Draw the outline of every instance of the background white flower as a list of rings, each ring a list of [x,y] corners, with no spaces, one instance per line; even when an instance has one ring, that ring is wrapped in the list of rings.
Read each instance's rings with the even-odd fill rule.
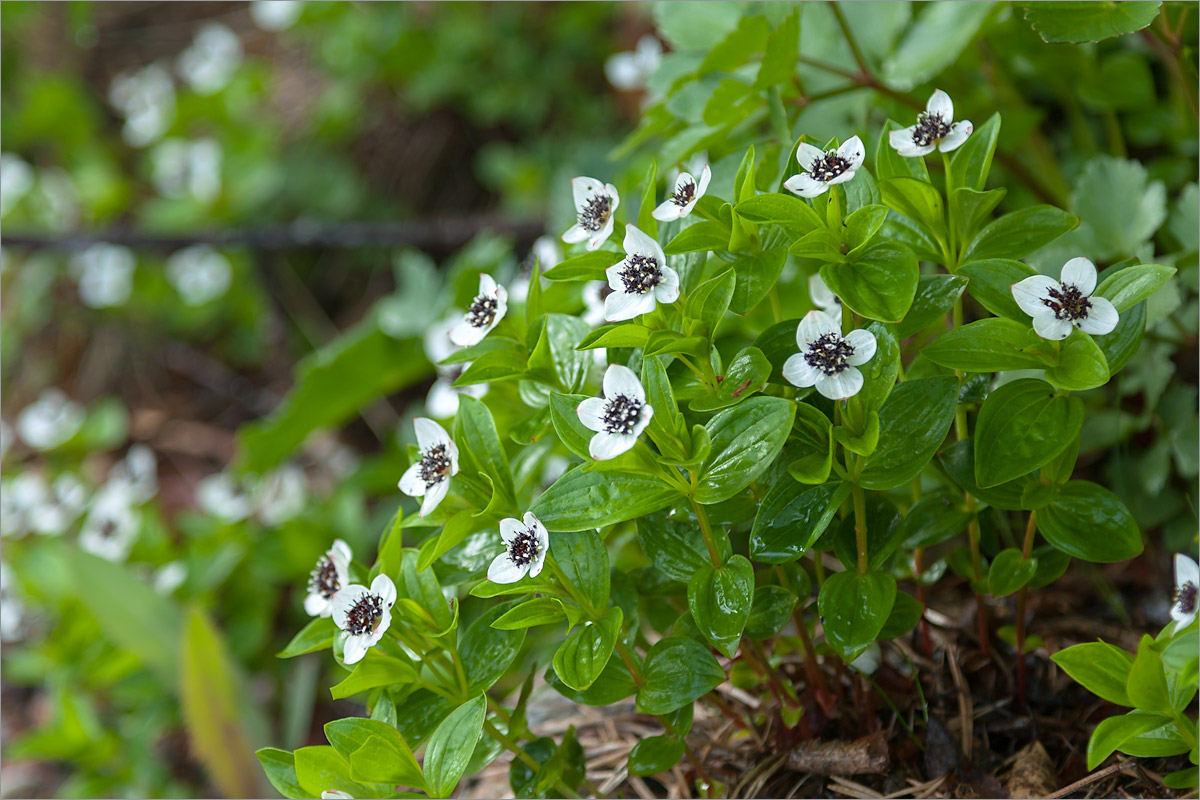
[[[373,580],[370,588],[356,584],[347,585],[332,598],[332,617],[337,627],[345,632],[343,662],[348,665],[356,663],[364,657],[367,650],[379,641],[390,625],[392,608],[396,599],[396,590],[393,581],[386,575],[380,574]]]
[[[572,179],[572,188],[577,217],[577,223],[567,230],[562,237],[563,241],[570,243],[587,242],[586,249],[592,251],[598,249],[609,237],[613,232],[615,211],[619,205],[619,194],[613,184],[604,184],[597,180],[589,177],[577,177]]]
[[[917,122],[911,127],[889,132],[889,143],[903,157],[920,157],[932,152],[936,149],[942,152],[950,152],[962,145],[974,130],[969,119],[955,122],[953,104],[948,94],[938,88],[929,98],[925,111],[918,115]]]
[[[489,274],[481,274],[478,293],[464,316],[450,332],[449,337],[454,344],[465,347],[479,343],[506,315],[508,294],[503,286],[499,286]]]
[[[1021,309],[1032,317],[1034,331],[1041,337],[1050,340],[1062,340],[1069,336],[1073,327],[1089,334],[1102,335],[1111,332],[1119,321],[1118,312],[1107,298],[1091,296],[1096,287],[1097,273],[1091,261],[1081,256],[1070,260],[1061,269],[1059,282],[1046,275],[1031,276],[1012,285],[1011,290],[1015,301]]]
[[[585,306],[583,318],[588,325],[594,327],[602,324],[605,320],[605,303],[604,288],[610,288],[605,281],[589,281],[583,286],[582,295]]]
[[[33,186],[35,175],[33,168],[19,156],[11,153],[2,153],[0,157],[0,216],[6,215]]]
[[[613,54],[606,61],[604,67],[605,74],[611,84],[616,88],[623,91],[631,91],[644,88],[647,81],[657,69],[662,59],[662,44],[653,34],[645,34],[638,41],[635,50]]]
[[[23,632],[24,614],[25,610],[24,605],[18,593],[16,576],[6,562],[0,562],[0,640],[7,641],[12,641],[20,638]]]
[[[705,194],[711,178],[711,169],[706,163],[702,168],[699,178],[694,178],[689,172],[680,172],[674,183],[674,189],[667,199],[652,211],[652,216],[659,221],[669,221],[678,219],[689,215],[700,198]]]
[[[352,552],[345,541],[336,539],[330,549],[320,558],[312,571],[307,586],[308,593],[304,601],[305,612],[312,616],[329,617],[333,612],[332,600],[343,587],[350,585],[349,566],[352,559]]]
[[[827,286],[819,274],[813,274],[808,281],[808,287],[811,300],[818,308],[826,313],[840,325],[842,317],[842,305],[840,300]]]
[[[815,387],[820,394],[832,400],[841,400],[851,397],[863,387],[863,375],[857,367],[871,360],[876,350],[875,335],[859,328],[842,337],[839,324],[828,313],[814,310],[807,313],[798,325],[797,334],[798,353],[788,358],[783,367],[784,377],[799,388]]]
[[[126,142],[134,147],[144,147],[159,139],[169,128],[175,114],[175,95],[173,83],[167,70],[158,64],[151,64],[136,72],[119,74],[110,85],[109,99],[113,106],[121,111],[126,120],[122,133]]]
[[[659,243],[631,224],[627,228],[623,246],[626,252],[626,258],[606,270],[609,286],[614,290],[605,300],[605,319],[609,321],[627,320],[654,310],[658,301],[669,305],[677,300],[680,292],[680,280],[676,271],[668,266],[662,249]]]
[[[470,362],[447,365],[438,363],[462,348],[452,342],[449,333],[461,320],[461,316],[455,315],[433,325],[426,331],[423,341],[426,356],[435,368],[437,376],[426,397],[426,409],[431,416],[437,418],[452,417],[457,413],[460,395],[465,394],[475,398],[483,397],[488,391],[488,384],[474,384],[463,386],[453,386],[454,382],[470,364]]]
[[[152,168],[151,177],[157,191],[164,197],[173,198],[190,197],[202,204],[209,204],[219,196],[221,190],[223,153],[221,146],[216,140],[204,137],[193,140],[169,138],[156,145],[152,153]]]
[[[789,177],[784,185],[790,191],[802,197],[811,198],[826,192],[831,185],[847,182],[852,179],[856,171],[863,163],[865,156],[865,149],[859,137],[855,135],[835,150],[823,151],[809,143],[801,143],[797,149],[797,163],[805,172]]]
[[[246,518],[253,512],[254,507],[250,497],[240,486],[237,480],[227,473],[215,473],[200,480],[196,487],[196,497],[199,507],[206,512],[226,522],[236,522]]]
[[[255,488],[254,497],[256,504],[257,517],[264,525],[271,526],[279,525],[301,513],[306,506],[308,497],[308,484],[304,471],[296,465],[287,464],[265,475]]]
[[[224,295],[232,284],[232,268],[228,259],[208,245],[198,244],[177,251],[170,256],[166,264],[166,274],[169,281],[179,294],[184,303],[191,306],[203,305]]]
[[[250,12],[253,22],[260,28],[267,31],[277,32],[291,27],[301,16],[305,3],[300,0],[253,0],[250,4]]]
[[[1200,589],[1200,566],[1187,555],[1180,553],[1175,555],[1175,587],[1172,598],[1171,615],[1175,623],[1175,629],[1179,630],[1190,625],[1197,615],[1197,602]]]
[[[185,582],[187,575],[187,568],[184,562],[177,560],[162,565],[154,574],[153,585],[156,592],[163,596],[169,596]]]
[[[36,450],[43,451],[52,449],[71,439],[83,425],[86,413],[81,405],[71,400],[60,390],[52,387],[44,390],[36,401],[23,409],[18,415],[15,423],[17,435],[24,443]]]
[[[131,446],[124,459],[114,466],[108,477],[108,484],[116,486],[126,493],[134,504],[144,503],[153,497],[157,491],[157,461],[151,448],[139,443]]]
[[[80,532],[79,545],[84,550],[111,561],[123,561],[128,555],[138,535],[140,527],[140,513],[132,505],[132,499],[124,485],[110,483],[101,488],[94,498],[91,507]]]
[[[609,366],[603,378],[603,398],[587,398],[577,407],[577,413],[582,424],[589,429],[596,432],[589,443],[589,452],[595,460],[609,460],[631,449],[653,416],[653,409],[646,401],[644,390],[635,374],[627,367],[615,364]]]
[[[100,308],[120,306],[128,300],[132,290],[132,281],[136,266],[136,256],[129,247],[107,243],[96,243],[71,258],[71,271],[77,278],[80,298],[85,305],[94,308]]]
[[[433,420],[418,417],[413,420],[420,453],[419,459],[408,468],[399,481],[399,489],[409,496],[424,497],[419,515],[423,517],[431,513],[448,493],[449,479],[458,472],[458,449],[444,429]]]
[[[197,94],[206,95],[213,94],[224,88],[230,81],[240,65],[242,58],[242,48],[237,34],[225,24],[211,21],[199,29],[190,46],[179,55],[177,62],[179,74]]]
[[[487,575],[489,581],[501,584],[515,583],[526,576],[536,577],[541,573],[549,546],[548,532],[535,515],[527,511],[521,520],[514,518],[504,518],[498,526],[506,549],[491,562]]]

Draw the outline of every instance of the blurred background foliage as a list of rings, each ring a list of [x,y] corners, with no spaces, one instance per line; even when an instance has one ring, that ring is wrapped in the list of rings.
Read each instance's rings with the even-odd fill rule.
[[[1195,539],[1197,458],[1197,17],[1193,3],[1134,3],[1142,28],[1105,29],[1102,42],[1055,42],[1054,18],[1012,3],[444,3],[38,3],[0,2],[0,213],[4,227],[2,341],[4,794],[179,796],[266,793],[250,748],[210,746],[226,724],[250,745],[304,746],[326,720],[355,712],[326,698],[328,659],[273,657],[305,621],[300,605],[308,570],[335,536],[367,560],[398,501],[394,483],[406,464],[403,420],[434,406],[439,376],[424,334],[470,300],[480,271],[495,274],[516,296],[535,255],[544,268],[560,257],[559,233],[571,223],[569,178],[584,173],[616,183],[629,219],[652,159],[662,175],[702,153],[713,166],[712,194],[728,197],[745,148],[756,147],[759,191],[775,189],[797,134],[823,139],[910,118],[936,86],[977,126],[998,110],[1004,118],[991,186],[1008,189],[1001,210],[1050,201],[1081,217],[1081,227],[1029,259],[1048,273],[1076,254],[1106,265],[1131,258],[1178,267],[1180,278],[1146,302],[1146,334],[1137,356],[1110,386],[1092,393],[1079,470],[1117,490],[1148,536],[1142,572],[1166,576],[1167,555]],[[502,431],[528,415],[516,389],[493,405]],[[1167,604],[1108,593],[1114,614],[1128,619],[1131,604]],[[541,454],[528,456],[523,481],[547,480]],[[558,296],[566,312],[584,308],[582,297]],[[786,302],[805,304],[801,280]]]

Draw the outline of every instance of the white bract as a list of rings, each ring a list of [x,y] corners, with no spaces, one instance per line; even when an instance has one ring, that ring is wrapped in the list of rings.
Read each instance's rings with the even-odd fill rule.
[[[133,504],[144,503],[153,497],[157,491],[157,460],[151,447],[139,443],[131,446],[124,459],[114,466],[108,477],[108,484],[116,487],[127,494]]]
[[[197,94],[206,95],[213,94],[224,88],[230,81],[240,65],[242,58],[242,49],[239,38],[234,31],[224,24],[214,22],[206,24],[199,30],[190,46],[179,55],[177,62],[179,74]]]
[[[86,413],[81,405],[71,400],[58,388],[50,388],[43,391],[37,401],[24,408],[19,414],[15,423],[18,437],[31,448],[41,451],[53,449],[71,439],[83,425]]]
[[[634,51],[616,53],[607,59],[604,66],[606,76],[611,84],[619,90],[630,91],[641,89],[657,69],[662,59],[662,44],[653,34],[646,34],[640,38]]]
[[[305,3],[300,0],[253,0],[250,4],[250,12],[253,22],[261,29],[274,32],[284,30],[292,26],[299,18],[303,10]]]
[[[1197,617],[1197,597],[1200,590],[1200,566],[1188,556],[1181,553],[1175,556],[1175,585],[1170,612],[1177,630],[1187,627]]]
[[[202,510],[226,522],[236,522],[246,518],[253,512],[253,505],[250,498],[235,479],[226,473],[217,473],[205,477],[198,482],[196,489],[196,500]]]
[[[521,520],[514,518],[503,518],[498,526],[506,549],[491,562],[487,575],[489,581],[501,584],[515,583],[526,576],[536,577],[541,573],[549,546],[548,532],[535,515],[527,511]]]
[[[699,178],[694,178],[689,172],[681,172],[676,179],[674,185],[674,190],[663,203],[653,210],[652,216],[659,221],[672,221],[689,215],[700,198],[704,196],[711,179],[711,169],[706,163],[702,168]]]
[[[140,513],[133,506],[127,486],[117,483],[108,483],[97,492],[79,535],[79,545],[84,550],[111,561],[123,561],[128,555],[139,533]]]
[[[219,142],[210,138],[201,138],[191,141],[178,138],[169,138],[156,145],[152,153],[152,180],[158,192],[164,197],[175,198],[190,197],[203,204],[209,204],[219,196],[221,188],[223,152]]]
[[[936,149],[942,152],[950,152],[962,145],[974,130],[970,120],[954,121],[953,103],[948,94],[938,88],[929,98],[925,111],[919,114],[915,124],[907,128],[889,132],[889,143],[903,157],[920,157],[932,152]]]
[[[470,362],[446,365],[439,363],[462,348],[452,342],[449,335],[451,330],[460,323],[460,318],[456,315],[432,326],[427,331],[423,340],[426,356],[436,369],[437,377],[426,397],[426,409],[430,415],[436,418],[452,417],[457,413],[460,395],[465,394],[475,398],[479,398],[488,392],[488,384],[472,384],[464,386],[453,386],[454,382],[470,364]]]
[[[819,274],[813,274],[808,281],[808,287],[811,300],[818,308],[826,313],[840,325],[842,317],[842,305],[840,300],[827,286]]]
[[[447,494],[449,486],[449,479],[458,472],[458,449],[444,429],[433,420],[418,417],[413,420],[418,442],[419,459],[408,468],[399,481],[400,490],[411,497],[424,497],[419,515],[425,517],[434,510]]]
[[[255,497],[258,519],[267,526],[276,526],[300,514],[306,506],[308,497],[308,484],[304,471],[296,465],[288,464],[265,475],[255,488]]]
[[[344,643],[343,660],[345,664],[354,664],[361,660],[369,648],[378,643],[390,625],[392,608],[396,599],[396,590],[392,579],[381,573],[372,582],[370,588],[356,584],[347,585],[332,597],[332,616],[336,626],[344,632]]]
[[[232,268],[228,259],[208,245],[200,244],[181,249],[172,254],[166,264],[167,278],[186,305],[201,306],[224,295],[232,284]]]
[[[783,367],[784,377],[799,388],[815,387],[821,395],[833,400],[847,399],[857,393],[863,386],[863,375],[857,367],[869,361],[876,352],[875,336],[866,330],[857,329],[844,336],[840,333],[840,326],[828,313],[814,310],[807,313],[797,327],[798,353],[788,358]]]
[[[586,283],[582,291],[582,296],[585,306],[583,318],[588,325],[594,327],[602,324],[605,320],[605,289],[609,288],[605,282],[599,281],[591,281]]]
[[[644,390],[635,374],[627,367],[615,364],[609,366],[603,378],[603,397],[585,399],[577,408],[578,417],[585,427],[596,432],[589,443],[589,452],[595,460],[607,460],[623,454],[635,445],[638,437],[649,423],[653,415],[653,408],[647,403]]]
[[[809,143],[802,143],[798,146],[796,155],[798,164],[805,172],[789,177],[784,185],[790,191],[802,197],[810,198],[825,193],[831,185],[843,183],[852,179],[857,169],[862,165],[865,155],[865,149],[859,137],[855,135],[835,150],[823,151]]]
[[[478,294],[474,299],[464,316],[450,332],[449,337],[454,344],[464,347],[478,344],[506,315],[508,294],[504,287],[498,285],[490,275],[481,274]]]
[[[343,540],[337,539],[326,553],[322,555],[311,572],[307,587],[308,593],[304,601],[305,612],[312,616],[329,617],[333,612],[332,600],[343,587],[349,585],[349,566],[352,559],[351,549]]]
[[[176,560],[165,564],[155,571],[153,579],[153,587],[158,595],[168,596],[174,593],[184,582],[187,576],[187,568],[184,562]]]
[[[131,294],[133,277],[136,267],[136,256],[129,247],[106,243],[96,243],[71,258],[71,273],[77,278],[80,298],[84,304],[92,308],[102,308],[119,306],[125,303]]]
[[[33,168],[18,155],[10,153],[1,153],[0,158],[0,216],[6,215],[33,186],[35,175]]]
[[[23,631],[24,604],[18,594],[16,583],[16,577],[7,563],[0,562],[0,640],[9,641],[19,639]]]
[[[1035,275],[1013,284],[1011,288],[1014,299],[1021,309],[1032,317],[1034,330],[1040,337],[1050,340],[1063,340],[1069,336],[1073,327],[1089,334],[1102,335],[1111,332],[1119,321],[1118,312],[1108,299],[1092,295],[1097,283],[1097,272],[1091,261],[1081,256],[1070,260],[1062,268],[1059,282],[1046,275]]]
[[[150,64],[139,71],[120,75],[113,80],[109,90],[109,101],[122,113],[126,120],[122,133],[126,142],[134,147],[143,147],[154,142],[166,132],[174,118],[175,110],[175,93],[170,74],[160,64]]]
[[[572,179],[572,189],[577,218],[577,223],[567,230],[562,237],[563,241],[570,243],[587,242],[586,249],[592,251],[598,249],[610,236],[614,227],[614,215],[619,203],[619,195],[614,185],[604,183],[589,177],[577,177]]]
[[[612,292],[605,300],[605,319],[611,322],[627,320],[654,310],[658,301],[669,305],[677,300],[680,293],[680,280],[676,271],[668,266],[664,252],[658,242],[630,224],[627,229],[623,245],[626,252],[626,258],[607,269],[606,274]]]
[[[321,795],[322,800],[354,800],[353,796],[345,792],[336,790],[324,790]],[[269,0],[271,3],[285,1],[290,5],[290,0]],[[267,0],[257,0],[266,4]]]

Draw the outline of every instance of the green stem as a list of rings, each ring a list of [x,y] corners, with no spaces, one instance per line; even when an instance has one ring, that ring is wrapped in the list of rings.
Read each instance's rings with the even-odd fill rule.
[[[836,19],[846,41],[861,72],[865,75],[871,75],[870,70],[860,49],[842,12],[838,2],[830,2],[828,3]]]
[[[719,551],[716,546],[715,540],[707,514],[701,505],[695,501],[694,497],[688,497],[694,510],[709,554],[710,559],[714,567],[720,567],[722,563],[721,557]]]
[[[518,759],[536,773],[541,771],[542,765],[535,760],[525,751],[508,737],[502,733],[489,721],[484,720],[484,730]],[[554,784],[555,788],[565,796],[574,800],[578,800],[580,795],[560,780]]]
[[[644,678],[632,652],[624,642],[618,638],[616,645],[616,651],[631,674],[636,685],[640,688],[645,685]]]
[[[1015,637],[1017,665],[1017,708],[1023,710],[1026,705],[1026,674],[1025,661],[1026,623],[1028,584],[1024,584],[1018,591],[1016,605],[1016,626]],[[1024,561],[1028,561],[1031,556],[1036,530],[1036,511],[1030,511],[1022,549],[1022,556]]]
[[[857,549],[857,569],[860,574],[865,574],[868,570],[869,557],[868,549],[865,498],[865,494],[861,486],[856,483],[853,488],[853,500],[855,520],[855,530]]]
[[[594,607],[590,601],[575,585],[565,573],[552,555],[548,553],[544,562],[550,566],[552,572],[574,602],[576,602],[592,620],[599,620],[602,614]]]
[[[955,273],[958,265],[957,227],[956,216],[954,212],[955,205],[952,198],[954,188],[949,154],[941,152],[944,170],[945,192],[950,259],[946,265],[949,272]]]

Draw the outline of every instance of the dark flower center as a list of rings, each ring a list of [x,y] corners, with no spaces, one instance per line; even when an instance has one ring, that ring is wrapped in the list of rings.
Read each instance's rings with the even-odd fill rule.
[[[639,254],[635,254],[628,257],[623,268],[620,273],[626,292],[630,294],[643,294],[652,290],[662,281],[662,271],[656,258]]]
[[[317,563],[316,567],[311,571],[307,589],[310,594],[317,594],[326,599],[330,598],[341,588],[336,568],[330,556],[326,553]]]
[[[359,635],[369,633],[374,627],[383,612],[383,600],[381,596],[374,594],[366,594],[361,597],[349,611],[347,616],[346,631],[353,635]]]
[[[814,179],[826,183],[838,177],[848,170],[850,165],[848,160],[838,155],[836,151],[832,150],[813,160],[809,168],[809,173]]]
[[[451,463],[446,445],[440,444],[427,450],[422,456],[420,463],[420,479],[428,486],[435,485],[447,479]]]
[[[619,395],[609,401],[605,409],[602,422],[607,433],[614,434],[631,434],[635,429],[643,403],[637,399],[624,395]]]
[[[468,310],[466,318],[470,325],[477,328],[481,328],[491,323],[495,318],[498,308],[498,303],[495,297],[481,294],[477,296]]]
[[[1194,583],[1189,582],[1176,587],[1173,596],[1173,602],[1183,614],[1193,614],[1197,609],[1198,586]]]
[[[110,518],[106,518],[100,525],[98,532],[101,537],[105,539],[111,538],[115,534],[118,527],[116,521]]]
[[[610,196],[606,193],[592,195],[586,202],[578,214],[578,224],[585,229],[592,232],[598,232],[607,222],[612,212],[612,201]]]
[[[1086,319],[1092,305],[1089,298],[1080,291],[1075,285],[1063,284],[1056,288],[1052,287],[1048,291],[1048,297],[1042,299],[1042,303],[1054,311],[1056,319],[1072,321],[1080,319]]]
[[[913,143],[918,146],[925,147],[946,137],[950,132],[951,128],[949,124],[944,121],[940,113],[922,112],[918,117],[917,122],[912,134]]]
[[[540,549],[537,538],[533,530],[527,529],[520,533],[509,543],[508,548],[509,559],[518,566],[524,566],[533,562],[537,558]]]
[[[695,181],[689,180],[680,186],[671,197],[672,202],[679,207],[683,207],[690,203],[695,195],[696,189]]]
[[[832,376],[842,373],[846,368],[848,359],[854,355],[855,351],[854,347],[838,334],[830,332],[822,335],[810,343],[804,356],[806,363],[828,376]]]

